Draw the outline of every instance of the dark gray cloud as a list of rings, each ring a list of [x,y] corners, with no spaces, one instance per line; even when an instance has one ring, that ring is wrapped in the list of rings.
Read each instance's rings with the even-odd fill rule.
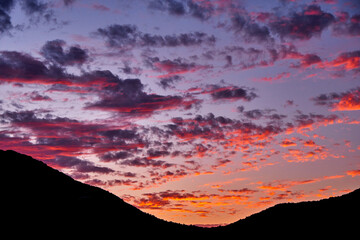
[[[0,9],[0,34],[2,34],[6,32],[12,28],[13,27],[12,25],[10,16],[2,9]]]
[[[152,0],[154,1],[150,1],[148,6],[150,9],[154,9],[163,11],[167,11],[169,14],[176,15],[184,15],[186,12],[183,2],[176,1],[172,0]]]
[[[123,48],[142,47],[167,47],[190,46],[194,46],[204,44],[212,44],[216,41],[214,36],[210,36],[205,33],[199,32],[195,32],[161,36],[142,32],[134,25],[123,25],[115,24],[104,28],[99,28],[95,34],[100,36],[104,38],[106,42],[109,47]]]
[[[336,35],[355,36],[360,36],[360,14],[356,14],[350,17],[348,13],[346,12],[341,12],[336,20],[336,23],[333,24],[333,30]]]
[[[45,161],[48,163],[56,166],[62,168],[74,168],[76,169],[78,173],[91,173],[89,172],[106,174],[114,172],[116,172],[110,168],[97,166],[91,162],[74,157],[64,156],[60,155],[55,158],[55,159]]]
[[[13,51],[0,51],[0,77],[4,80],[26,82],[35,82],[54,83],[61,78],[65,78],[67,76],[62,69],[54,66],[48,67],[42,62],[38,60],[27,54]]]
[[[301,12],[294,12],[287,17],[279,17],[275,20],[270,23],[270,29],[282,38],[294,39],[307,40],[315,36],[321,35],[322,31],[332,24],[335,20],[335,17],[331,13],[325,12],[317,5],[310,5],[305,7]]]
[[[167,78],[173,76],[173,80],[174,80],[178,77],[174,77],[174,76],[191,72],[194,72],[199,70],[211,68],[211,66],[209,65],[200,65],[195,62],[190,62],[186,59],[180,57],[172,60],[170,59],[161,60],[157,57],[145,57],[144,60],[144,64],[148,67],[149,67],[158,72],[164,72],[168,74],[162,75],[161,74],[161,78]]]
[[[1,1],[0,2],[0,34],[2,34],[6,32],[12,28],[13,27],[12,25],[11,18],[9,14],[9,13],[12,9],[15,3],[15,1],[13,0],[3,0]]]
[[[313,113],[305,114],[301,112],[299,112],[295,115],[294,119],[295,125],[300,128],[305,127],[311,127],[313,124],[318,123],[323,123],[332,122],[339,118],[338,117],[337,115],[333,114],[327,116],[322,114],[315,114]]]
[[[48,8],[48,4],[37,0],[23,0],[21,1],[20,1],[22,8],[25,12],[25,13],[29,15],[38,14],[44,14]]]
[[[257,23],[250,19],[250,17],[245,15],[235,14],[231,17],[231,24],[230,29],[240,36],[247,42],[248,42],[269,43],[274,42],[274,39],[273,39],[267,26],[261,26]]]
[[[251,89],[245,87],[227,86],[213,85],[209,85],[208,88],[204,93],[210,93],[211,97],[215,100],[239,100],[250,101],[258,97],[256,93]]]
[[[69,6],[73,4],[76,0],[63,0],[63,2],[65,6]]]
[[[129,158],[133,156],[133,154],[128,151],[119,151],[117,152],[111,152],[105,153],[105,154],[100,156],[100,160],[104,162],[108,162],[117,161],[121,159],[121,160]]]
[[[209,19],[214,13],[216,9],[211,2],[207,2],[207,4],[202,4],[196,1],[192,0],[153,0],[149,2],[148,8],[156,10],[166,12],[171,15],[178,16],[190,16],[198,19],[204,21]]]
[[[307,54],[302,57],[301,62],[299,66],[302,67],[308,67],[314,64],[322,62],[322,60],[318,55],[314,54]]]
[[[159,82],[158,81],[158,85],[164,89],[165,90],[170,88],[174,88],[174,84],[177,82],[179,82],[182,78],[181,76],[177,75],[172,75],[174,76],[164,77],[166,78],[161,78]]]
[[[80,65],[87,61],[89,58],[87,51],[83,49],[78,46],[72,46],[65,50],[64,48],[66,44],[66,42],[62,40],[57,39],[57,40],[48,41],[42,48],[41,51],[42,55],[48,60],[54,63],[61,65]]]
[[[13,7],[15,3],[15,1],[13,0],[1,0],[0,3],[0,9],[7,12],[11,10]]]
[[[120,164],[123,165],[137,167],[149,167],[160,168],[164,169],[175,166],[175,164],[169,163],[165,162],[167,161],[160,160],[156,160],[148,158],[133,158],[135,159],[130,159],[122,161]]]

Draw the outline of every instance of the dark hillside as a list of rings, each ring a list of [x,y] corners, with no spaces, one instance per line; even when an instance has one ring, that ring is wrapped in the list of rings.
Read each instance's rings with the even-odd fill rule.
[[[30,157],[13,151],[0,151],[2,192],[1,215],[2,219],[1,228],[4,232],[10,231],[13,236],[45,236],[50,239],[57,237],[85,238],[90,237],[122,238],[129,237],[136,239],[146,237],[155,237],[160,239],[171,238],[190,237],[188,239],[222,237],[243,239],[247,237],[251,239],[268,238],[280,239],[315,238],[323,239],[336,236],[342,239],[347,236],[351,236],[358,240],[358,232],[360,224],[360,189],[344,195],[318,201],[280,204],[226,226],[207,229],[167,222],[145,213],[125,202],[116,196],[102,189],[81,183],[58,171],[49,167],[45,164]]]
[[[159,233],[164,229],[171,232],[178,232],[183,234],[189,231],[193,232],[201,229],[200,228],[163,221],[151,215],[147,214],[128,204],[116,196],[102,189],[81,183],[62,173],[49,167],[45,164],[30,157],[13,151],[0,151],[2,183],[5,189],[2,195],[3,203],[2,205],[5,212],[2,216],[6,221],[6,227],[25,228],[35,232],[37,228],[48,229],[53,229],[57,231],[66,232],[70,234],[78,233],[85,236],[90,236],[101,233],[102,234],[118,232],[124,234],[141,235],[145,233]]]

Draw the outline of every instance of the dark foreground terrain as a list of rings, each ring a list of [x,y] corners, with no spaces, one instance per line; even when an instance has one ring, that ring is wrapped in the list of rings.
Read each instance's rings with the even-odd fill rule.
[[[30,157],[13,151],[0,151],[2,192],[1,197],[1,230],[4,235],[7,231],[14,236],[9,239],[14,239],[18,236],[39,236],[51,239],[55,238],[84,239],[88,237],[106,239],[135,239],[146,238],[157,239],[179,238],[186,237],[190,239],[220,237],[243,239],[247,238],[254,239],[266,238],[275,239],[297,239],[304,236],[308,239],[332,237],[338,237],[342,239],[347,236],[358,240],[360,223],[360,189],[339,197],[335,197],[318,201],[309,202],[280,204],[226,226],[208,229],[192,226],[188,226],[165,221],[143,212],[125,202],[116,196],[102,189],[81,183],[58,171],[49,167],[45,164]]]

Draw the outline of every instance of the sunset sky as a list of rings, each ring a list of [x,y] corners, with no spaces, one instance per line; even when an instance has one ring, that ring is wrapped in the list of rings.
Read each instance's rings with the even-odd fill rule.
[[[81,0],[0,0],[0,149],[11,149],[34,157],[80,181],[105,189],[144,211],[166,220],[187,224],[224,224],[233,222],[281,202],[296,202],[320,199],[340,195],[360,187],[360,0],[312,0],[307,1],[281,0],[266,1],[258,0],[109,0],[103,1]]]

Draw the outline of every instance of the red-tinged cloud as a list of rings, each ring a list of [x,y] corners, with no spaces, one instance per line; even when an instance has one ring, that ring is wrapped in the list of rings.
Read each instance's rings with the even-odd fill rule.
[[[360,88],[358,87],[345,92],[340,93],[336,93],[322,94],[312,99],[315,103],[316,105],[325,106],[329,107],[331,111],[353,111],[360,110]]]
[[[345,52],[338,55],[334,60],[330,61],[323,62],[320,66],[322,68],[339,68],[344,69],[348,71],[350,70],[354,70],[359,71],[360,67],[360,51],[354,51],[350,52]]]
[[[232,163],[232,161],[228,159],[218,159],[216,163],[217,164],[215,164],[211,166],[213,170],[216,170],[220,167],[224,167],[228,164]]]
[[[27,93],[24,95],[29,97],[31,101],[52,101],[52,100],[49,96],[43,95],[42,95],[36,91],[34,91],[30,93]]]
[[[149,94],[144,91],[144,86],[139,79],[121,79],[109,71],[102,71],[84,72],[79,76],[66,73],[64,69],[55,65],[47,66],[45,63],[38,60],[29,55],[17,52],[0,52],[0,74],[1,82],[25,83],[32,84],[52,85],[51,90],[57,90],[92,94],[99,97],[98,101],[87,104],[86,108],[135,115],[148,116],[155,111],[168,110],[180,108],[187,109],[191,108],[196,105],[200,104],[200,100],[178,96],[165,96],[154,94]],[[45,45],[43,51],[47,57],[58,64],[65,64],[64,61],[73,61],[66,58],[77,58],[69,53],[63,53],[61,44],[57,42],[50,42]],[[193,68],[191,64],[189,65],[180,63],[179,69]],[[39,96],[33,99],[40,100]],[[62,57],[61,53],[67,55]]]
[[[15,112],[5,111],[0,117],[3,123],[9,124],[9,128],[14,129],[14,134],[19,134],[20,131],[33,136],[33,142],[31,145],[41,148],[43,152],[50,156],[56,156],[60,155],[67,156],[76,156],[80,155],[86,151],[90,151],[97,154],[103,154],[110,151],[116,151],[125,150],[130,151],[143,148],[146,144],[137,133],[136,129],[129,129],[125,130],[112,127],[105,124],[96,124],[78,121],[73,119],[56,117],[49,114],[43,115],[35,111],[25,111]]]
[[[254,79],[254,81],[259,81],[270,82],[277,81],[287,78],[288,78],[292,75],[288,72],[285,72],[281,73],[273,77],[265,77],[257,79]]]
[[[208,69],[212,67],[208,65],[200,65],[193,62],[189,62],[182,58],[177,58],[173,60],[165,59],[167,60],[160,60],[159,58],[155,57],[150,57],[145,60],[145,64],[153,69],[153,70],[162,74],[158,76],[155,77],[160,78],[167,78],[179,75],[181,75],[189,73],[193,73],[198,71]]]
[[[298,65],[294,65],[291,67],[302,68],[307,68],[315,64],[319,64],[323,62],[322,61],[320,57],[318,55],[314,54],[306,54],[301,57],[300,62]]]
[[[175,108],[183,107],[187,109],[191,107],[192,103],[191,101],[186,101],[181,97],[173,96],[149,95],[143,92],[135,93],[125,93],[119,92],[112,95],[107,95],[102,97],[102,99],[96,102],[88,104],[86,108],[88,109],[108,111],[113,112],[126,114],[143,115],[149,115],[155,111],[177,109]]]

